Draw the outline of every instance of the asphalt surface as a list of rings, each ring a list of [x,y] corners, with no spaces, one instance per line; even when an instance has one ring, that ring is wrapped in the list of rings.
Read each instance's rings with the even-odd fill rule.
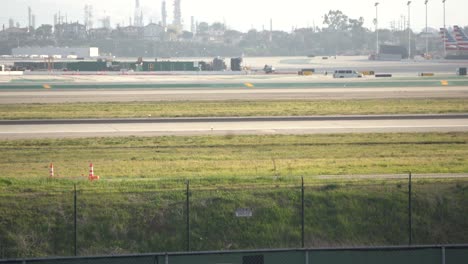
[[[155,136],[178,135],[186,136],[197,135],[234,135],[257,134],[311,134],[334,133],[380,133],[403,132],[468,132],[468,115],[432,115],[430,116],[381,116],[329,117],[310,117],[290,118],[286,117],[272,118],[267,117],[263,118],[204,118],[191,120],[175,119],[169,119],[165,121],[160,119],[154,120],[115,120],[88,121],[84,120],[78,120],[74,123],[68,119],[60,122],[47,120],[41,121],[14,121],[18,123],[0,123],[0,139],[47,138],[128,136]]]
[[[0,125],[51,125],[94,124],[150,124],[157,123],[161,124],[168,123],[201,123],[212,122],[221,123],[244,122],[272,122],[323,121],[361,121],[384,120],[414,120],[457,119],[468,119],[468,114],[401,114],[399,115],[342,115],[320,116],[275,116],[253,117],[192,117],[170,118],[117,118],[95,119],[37,119],[15,120],[0,120]]]
[[[318,100],[372,99],[393,99],[416,98],[468,98],[468,87],[444,87],[381,87],[359,88],[298,88],[252,89],[247,88],[213,89],[194,88],[190,89],[141,89],[133,90],[129,89],[111,90],[45,90],[15,90],[0,91],[0,104],[43,103],[67,103],[90,102],[129,102],[140,101],[144,102],[153,101],[192,101],[215,100],[293,100],[297,99]]]

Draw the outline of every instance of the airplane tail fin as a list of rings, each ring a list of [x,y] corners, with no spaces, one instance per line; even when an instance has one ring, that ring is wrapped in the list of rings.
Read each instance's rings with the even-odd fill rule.
[[[464,51],[468,50],[468,37],[466,33],[459,27],[455,25],[454,28],[454,32],[457,44],[459,48],[459,50],[464,50]]]
[[[443,41],[446,49],[449,50],[458,50],[459,47],[458,46],[457,40],[450,34],[446,28],[440,28],[440,34]]]

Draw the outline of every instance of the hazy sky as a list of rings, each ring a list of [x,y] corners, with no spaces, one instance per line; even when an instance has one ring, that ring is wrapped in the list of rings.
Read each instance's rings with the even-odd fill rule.
[[[375,1],[363,0],[328,0],[324,1],[304,0],[182,0],[182,12],[185,28],[190,29],[190,17],[194,16],[197,21],[218,22],[226,22],[229,28],[247,31],[253,27],[259,30],[263,27],[269,28],[270,18],[273,18],[273,27],[280,30],[291,31],[292,27],[322,26],[323,15],[331,9],[339,9],[352,18],[364,17],[366,27],[373,28],[373,20],[375,16]],[[106,15],[110,15],[112,25],[118,23],[128,25],[129,17],[134,15],[135,0],[11,0],[0,0],[2,7],[0,11],[0,24],[8,25],[8,18],[12,18],[23,26],[27,25],[27,7],[30,5],[36,15],[36,25],[53,23],[53,14],[60,10],[62,14],[66,13],[69,21],[83,21],[85,4],[91,4],[94,8],[94,26],[102,26],[98,19]],[[380,0],[379,11],[379,27],[390,28],[391,22],[395,20],[396,26],[404,20],[400,16],[407,16],[406,0]],[[468,0],[446,0],[446,25],[468,25]],[[428,21],[429,27],[440,28],[443,24],[443,9],[442,0],[429,0],[428,9]],[[420,30],[425,27],[425,9],[424,0],[413,0],[411,11],[411,25],[414,30]],[[161,19],[161,0],[140,0],[145,16],[145,24],[151,20],[155,23]],[[173,0],[167,0],[169,21],[172,21]]]

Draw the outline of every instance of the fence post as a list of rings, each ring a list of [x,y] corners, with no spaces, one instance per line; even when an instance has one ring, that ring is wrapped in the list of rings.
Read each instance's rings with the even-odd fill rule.
[[[409,231],[408,229],[409,235],[409,244],[411,247],[412,243],[412,174],[413,173],[409,172],[408,191],[408,225]]]
[[[77,256],[77,197],[76,184],[74,184],[74,256]]]
[[[445,264],[446,264],[446,249],[443,245],[441,249],[442,253],[441,251],[442,255],[442,262],[440,263]]]
[[[191,181],[187,180],[186,187],[186,250],[189,251],[190,251],[190,182]]]
[[[304,248],[305,244],[305,213],[304,194],[304,177],[302,177],[301,194],[301,247]]]

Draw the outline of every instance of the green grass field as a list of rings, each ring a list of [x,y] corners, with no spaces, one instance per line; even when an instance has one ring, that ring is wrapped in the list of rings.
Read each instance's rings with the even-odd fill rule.
[[[64,178],[77,177],[88,172],[88,162],[93,161],[97,173],[105,179],[190,178],[204,177],[209,178],[271,176],[290,176],[368,174],[388,174],[412,171],[416,173],[451,173],[468,172],[468,162],[467,133],[455,133],[399,134],[388,134],[314,135],[288,136],[279,135],[261,136],[231,136],[167,137],[141,138],[135,137],[117,138],[65,139],[30,140],[0,141],[0,168],[2,178],[35,179],[48,177],[48,163],[53,162],[59,175]]]
[[[464,113],[468,112],[468,105],[464,99],[406,99],[398,100],[346,100],[288,101],[219,101],[197,102],[145,102],[123,103],[84,103],[62,104],[24,104],[0,105],[0,119],[34,119],[87,118],[142,118],[150,116],[155,117],[197,117],[218,116],[222,117],[231,116],[286,116],[360,114],[417,114]]]

